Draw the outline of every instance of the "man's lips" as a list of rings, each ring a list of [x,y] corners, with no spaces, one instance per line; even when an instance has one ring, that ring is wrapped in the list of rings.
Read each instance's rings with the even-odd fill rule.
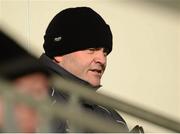
[[[103,71],[102,69],[90,69],[91,72],[95,73],[100,76],[102,75]]]

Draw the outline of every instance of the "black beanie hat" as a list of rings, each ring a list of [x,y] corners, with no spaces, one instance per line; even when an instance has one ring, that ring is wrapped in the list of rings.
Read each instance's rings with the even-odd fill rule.
[[[4,31],[0,30],[0,44],[1,42],[0,49],[0,77],[9,80],[13,80],[19,77],[36,72],[42,72],[44,75],[49,76],[49,74],[48,70],[41,65],[38,60],[24,49],[14,40],[6,34],[5,33]]]
[[[45,53],[48,57],[53,58],[54,56],[67,54],[72,52],[89,48],[96,48],[101,47],[105,48],[108,54],[111,52],[112,48],[112,34],[109,25],[106,24],[102,17],[89,7],[77,7],[75,8],[69,8],[62,11],[57,14],[52,20],[47,28],[46,33],[44,37],[44,42],[43,46],[45,51]]]

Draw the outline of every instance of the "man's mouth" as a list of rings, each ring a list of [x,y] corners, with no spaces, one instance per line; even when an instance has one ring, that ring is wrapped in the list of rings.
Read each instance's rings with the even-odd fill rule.
[[[91,71],[101,76],[103,72],[101,69],[92,69],[89,71]]]

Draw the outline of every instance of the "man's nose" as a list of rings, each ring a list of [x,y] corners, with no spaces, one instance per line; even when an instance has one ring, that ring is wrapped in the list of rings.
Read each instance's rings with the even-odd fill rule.
[[[105,55],[103,50],[99,50],[98,52],[97,50],[95,57],[95,61],[103,65],[106,65],[106,59],[107,59],[106,55]]]

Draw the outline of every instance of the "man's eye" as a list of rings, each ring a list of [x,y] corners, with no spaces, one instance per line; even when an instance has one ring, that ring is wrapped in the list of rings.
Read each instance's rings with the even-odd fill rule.
[[[89,53],[92,53],[96,51],[96,48],[91,48],[87,49]]]
[[[87,50],[92,51],[96,51],[96,48],[90,48]]]

